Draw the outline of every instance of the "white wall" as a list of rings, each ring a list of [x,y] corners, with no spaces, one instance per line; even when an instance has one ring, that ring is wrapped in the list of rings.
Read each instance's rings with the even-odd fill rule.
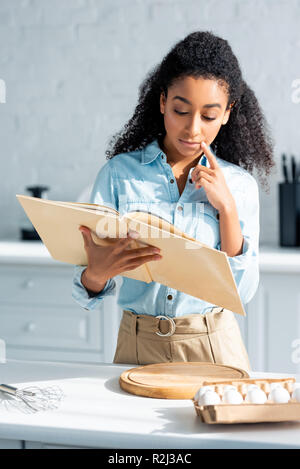
[[[85,187],[93,183],[96,173],[105,160],[104,152],[109,138],[122,127],[131,115],[137,102],[138,87],[148,70],[160,61],[173,44],[194,30],[210,30],[228,40],[239,60],[246,80],[256,93],[272,130],[276,144],[275,150],[277,162],[282,151],[299,155],[299,127],[300,105],[292,102],[292,81],[300,77],[299,59],[300,35],[299,30],[300,4],[298,0],[117,0],[0,0],[0,78],[6,83],[6,103],[0,103],[0,143],[1,147],[0,170],[1,177],[0,192],[0,238],[18,239],[22,210],[15,197],[15,193],[25,193],[25,187],[34,184],[50,185],[49,198],[59,200],[75,200]],[[261,242],[277,243],[278,233],[277,183],[281,177],[280,171],[270,179],[270,195],[261,191]]]

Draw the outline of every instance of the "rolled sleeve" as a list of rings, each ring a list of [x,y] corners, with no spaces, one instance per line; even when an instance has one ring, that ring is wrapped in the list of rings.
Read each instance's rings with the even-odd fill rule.
[[[91,310],[95,309],[105,297],[114,295],[116,290],[116,283],[114,279],[109,279],[106,283],[102,291],[95,295],[91,296],[89,294],[85,287],[82,285],[81,278],[82,272],[85,270],[86,266],[74,266],[74,273],[72,289],[72,298],[82,307],[87,310]]]
[[[257,290],[259,283],[259,234],[260,230],[259,213],[259,192],[256,180],[249,174],[249,179],[246,183],[246,189],[242,206],[240,207],[239,216],[241,228],[244,240],[242,252],[240,255],[228,258],[235,280],[241,300],[244,304],[248,303],[254,296]]]
[[[105,205],[118,210],[118,197],[116,191],[116,185],[114,181],[114,172],[113,163],[110,159],[99,171],[92,190],[90,199],[90,203]],[[113,278],[109,279],[106,283],[104,289],[98,294],[90,296],[86,288],[82,285],[81,278],[82,273],[86,268],[86,266],[75,265],[72,286],[72,297],[79,305],[88,310],[95,309],[105,297],[115,295],[116,289],[116,283]]]

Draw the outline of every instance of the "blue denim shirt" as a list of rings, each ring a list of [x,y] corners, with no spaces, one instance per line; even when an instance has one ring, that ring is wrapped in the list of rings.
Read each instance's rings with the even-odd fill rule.
[[[180,195],[175,177],[165,154],[161,149],[156,139],[143,149],[117,155],[105,163],[98,173],[92,190],[90,203],[109,205],[119,211],[122,216],[126,212],[138,210],[148,211],[163,218],[176,227],[194,238],[220,251],[220,236],[218,212],[209,202],[203,187],[196,189],[190,177],[194,168],[190,169],[184,190]],[[249,172],[234,164],[217,157],[217,161],[223,172],[227,184],[236,202],[240,224],[244,239],[242,255],[228,258],[243,305],[248,303],[256,292],[259,281],[259,265],[258,261],[259,241],[259,194],[257,182]],[[147,283],[122,276],[123,281],[119,292],[118,305],[137,314],[155,315],[164,315],[175,317],[196,313],[204,314],[215,305],[155,282]],[[113,278],[108,281],[100,294],[91,297],[81,283],[81,275],[86,266],[75,266],[72,290],[72,298],[83,307],[89,310],[96,308],[104,297],[116,294],[116,283]],[[206,156],[202,156],[198,164],[209,166]]]

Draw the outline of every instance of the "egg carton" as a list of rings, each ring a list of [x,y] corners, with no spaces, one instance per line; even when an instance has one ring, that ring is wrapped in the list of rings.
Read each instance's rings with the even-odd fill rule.
[[[246,423],[271,422],[290,421],[300,420],[300,402],[291,397],[288,403],[276,403],[270,400],[263,404],[255,404],[244,401],[240,404],[229,404],[222,402],[218,404],[210,405],[203,405],[199,406],[197,400],[192,399],[195,408],[196,414],[200,417],[201,421],[210,424],[223,424]],[[263,379],[253,379],[249,378],[221,381],[207,381],[203,382],[202,386],[211,386],[222,400],[225,386],[231,385],[235,386],[242,395],[243,399],[245,399],[248,386],[251,384],[255,384],[266,393],[268,398],[273,383],[278,383],[289,392],[292,397],[293,385],[296,378]]]

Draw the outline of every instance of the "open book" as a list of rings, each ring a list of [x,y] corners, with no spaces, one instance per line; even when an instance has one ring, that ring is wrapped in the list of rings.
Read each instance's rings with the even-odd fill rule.
[[[82,235],[78,228],[82,225],[86,226],[91,230],[92,238],[96,244],[106,246],[113,245],[121,237],[126,237],[129,229],[137,231],[140,237],[130,243],[128,249],[135,249],[149,245],[159,247],[161,251],[162,259],[145,263],[133,270],[123,272],[119,275],[148,283],[157,282],[213,304],[246,316],[226,253],[210,247],[187,235],[165,220],[149,212],[136,211],[127,213],[121,217],[118,211],[110,207],[104,205],[54,201],[23,195],[16,196],[52,257],[59,261],[82,266],[87,265],[87,258]]]

